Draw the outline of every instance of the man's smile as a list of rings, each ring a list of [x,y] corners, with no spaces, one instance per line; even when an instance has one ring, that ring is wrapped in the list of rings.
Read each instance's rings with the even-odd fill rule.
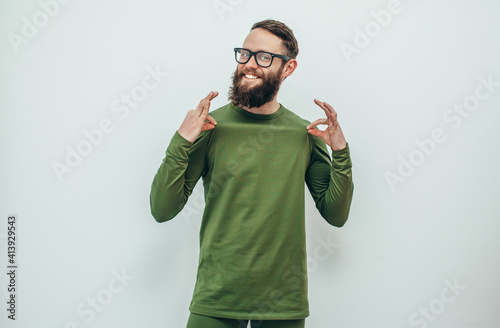
[[[249,80],[256,80],[261,78],[255,75],[245,74],[244,77]]]

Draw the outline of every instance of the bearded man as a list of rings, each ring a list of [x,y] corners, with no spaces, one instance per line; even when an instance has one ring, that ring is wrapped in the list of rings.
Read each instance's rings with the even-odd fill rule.
[[[272,20],[265,20],[254,25],[240,48],[234,48],[237,64],[229,94],[230,103],[209,113],[210,102],[219,94],[212,91],[200,102],[196,109],[188,111],[185,119],[170,141],[165,158],[153,180],[150,201],[152,215],[159,222],[169,221],[181,211],[200,177],[204,180],[205,205],[200,230],[200,249],[197,279],[190,308],[187,328],[224,328],[267,327],[297,328],[305,326],[305,318],[309,316],[307,289],[307,264],[305,230],[305,182],[321,215],[330,225],[342,227],[348,218],[353,192],[353,186],[349,148],[338,122],[335,110],[326,102],[314,100],[327,116],[311,123],[302,119],[277,101],[278,92],[282,82],[293,73],[297,66],[298,45],[293,33],[285,24]],[[322,124],[327,125],[326,130],[319,130],[316,126]],[[326,147],[332,149],[332,160]]]

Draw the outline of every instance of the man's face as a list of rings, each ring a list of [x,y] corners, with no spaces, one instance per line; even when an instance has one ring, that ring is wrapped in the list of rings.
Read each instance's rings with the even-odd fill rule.
[[[273,100],[276,96],[284,76],[283,72],[284,70],[285,62],[280,59],[275,57],[270,67],[260,67],[257,63],[253,55],[247,63],[238,65],[233,75],[233,84],[230,90],[229,99],[238,105],[250,108],[259,107]],[[265,51],[277,54],[283,54],[284,52],[282,40],[273,34],[263,29],[255,29],[250,32],[243,44],[243,48],[253,51]]]

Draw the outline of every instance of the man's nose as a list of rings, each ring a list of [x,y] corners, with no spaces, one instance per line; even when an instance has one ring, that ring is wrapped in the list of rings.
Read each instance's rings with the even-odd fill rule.
[[[254,54],[250,57],[249,61],[245,64],[248,68],[253,69],[255,69],[259,67],[259,66],[256,61],[256,55]]]

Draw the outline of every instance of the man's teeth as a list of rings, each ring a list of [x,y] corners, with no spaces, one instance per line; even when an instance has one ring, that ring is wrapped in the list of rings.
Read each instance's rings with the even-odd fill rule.
[[[251,79],[256,79],[259,77],[252,75],[245,75],[246,78]]]

